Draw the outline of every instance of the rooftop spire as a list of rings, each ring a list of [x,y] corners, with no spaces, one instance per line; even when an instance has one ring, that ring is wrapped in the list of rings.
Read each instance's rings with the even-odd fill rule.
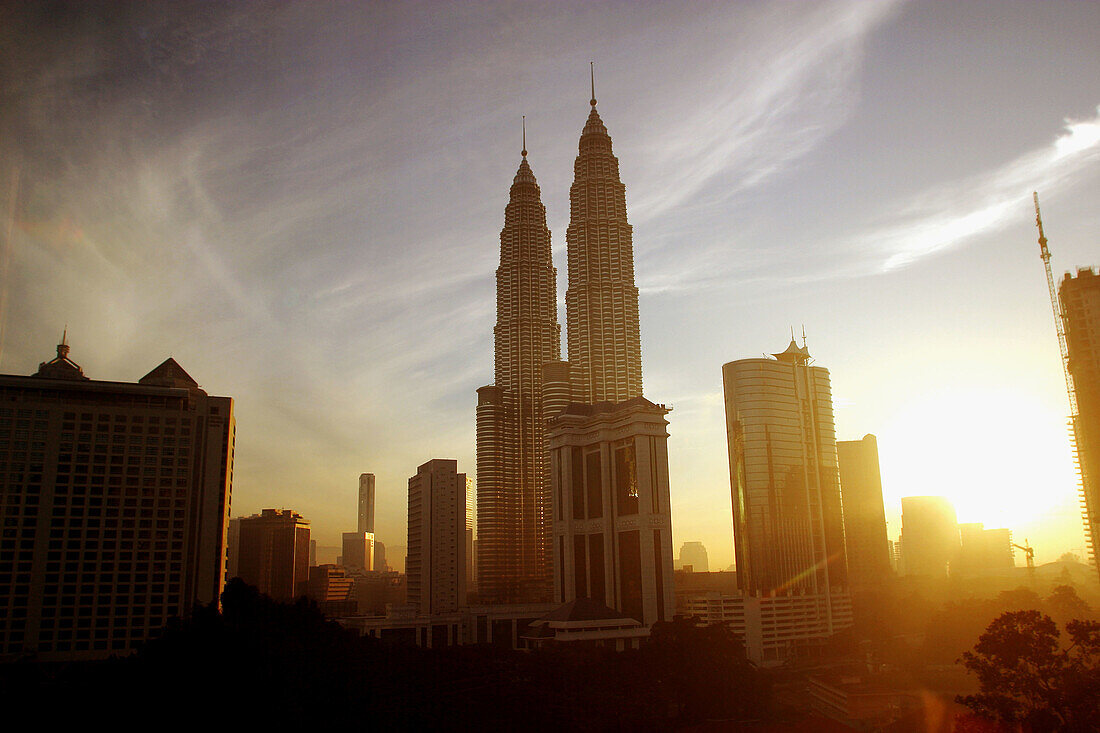
[[[524,115],[521,122],[522,126],[522,148],[521,153],[522,157],[526,158],[527,154],[525,135],[525,115]]]
[[[590,104],[593,107],[595,107],[597,103],[595,96],[594,87],[594,62],[590,62],[591,95]]]

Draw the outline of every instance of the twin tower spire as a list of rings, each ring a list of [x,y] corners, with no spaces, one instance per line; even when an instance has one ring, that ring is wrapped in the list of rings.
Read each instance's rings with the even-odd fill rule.
[[[626,218],[625,193],[608,133],[596,109],[593,74],[591,110],[581,134],[570,194],[570,223],[567,230],[568,283],[566,305],[568,361],[561,361],[561,329],[557,319],[556,270],[552,262],[551,237],[539,187],[527,160],[524,120],[522,158],[512,184],[500,238],[501,254],[497,274],[497,321],[494,329],[495,383],[478,389],[477,424],[478,515],[478,587],[483,603],[543,602],[550,600],[553,586],[552,514],[549,460],[546,445],[546,423],[571,403],[618,402],[642,395],[638,295],[634,279],[632,229]]]

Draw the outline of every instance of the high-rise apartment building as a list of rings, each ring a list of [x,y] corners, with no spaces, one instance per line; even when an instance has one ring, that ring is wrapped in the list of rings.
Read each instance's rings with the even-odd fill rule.
[[[773,359],[757,358],[733,361],[723,366],[723,377],[733,506],[735,551],[739,588],[750,594],[814,593],[828,599],[830,594],[848,591],[847,568],[829,372],[825,368],[811,365],[810,353],[792,340],[788,348]]]
[[[42,661],[97,658],[132,651],[174,616],[186,617],[197,604],[217,603],[223,588],[234,447],[233,399],[209,396],[171,357],[135,383],[91,380],[71,358],[64,337],[53,360],[42,363],[34,376],[0,375],[0,595],[0,660],[32,654]]]
[[[560,330],[556,309],[556,272],[552,260],[550,234],[538,184],[528,163],[526,147],[512,185],[500,236],[501,252],[497,274],[497,322],[494,330],[495,384],[478,389],[477,422],[477,469],[478,573],[480,598],[488,604],[547,601],[552,581],[550,538],[550,492],[545,441],[545,423],[550,416],[543,401],[543,367],[547,362],[560,362]]]
[[[466,605],[467,595],[466,560],[466,502],[467,482],[466,475],[457,472],[457,460],[433,459],[418,467],[417,474],[409,478],[408,545],[406,565],[408,603],[422,615],[451,613]]]
[[[674,608],[671,515],[668,473],[666,408],[639,397],[618,403],[573,404],[550,422],[549,440],[554,491],[555,589],[555,600],[562,603],[587,598],[648,626],[672,618]]]
[[[857,441],[840,441],[836,442],[844,515],[844,525],[849,579],[853,588],[874,589],[893,575],[890,557],[892,550],[887,534],[876,436],[870,434]]]
[[[260,514],[240,518],[238,570],[238,577],[277,601],[289,601],[303,594],[309,570],[310,522],[292,510],[263,509]]]
[[[371,473],[364,473],[359,476],[357,530],[361,533],[374,533],[375,507],[375,475]]]
[[[1100,276],[1090,268],[1078,268],[1076,277],[1067,272],[1058,288],[1069,358],[1068,367],[1072,380],[1077,410],[1072,420],[1086,538],[1091,560],[1095,570],[1100,574]]]
[[[928,577],[938,579],[947,577],[952,562],[957,560],[960,548],[960,539],[956,513],[952,504],[945,497],[931,496],[902,497],[901,557],[904,575]]]
[[[574,164],[574,180],[570,190],[570,221],[567,232],[568,282],[566,298],[568,360],[572,386],[571,401],[580,403],[619,402],[642,395],[642,381],[638,292],[635,282],[631,224],[627,221],[625,186],[620,180],[618,159],[613,155],[611,138],[596,109],[594,89],[590,113],[579,140],[579,152]]]

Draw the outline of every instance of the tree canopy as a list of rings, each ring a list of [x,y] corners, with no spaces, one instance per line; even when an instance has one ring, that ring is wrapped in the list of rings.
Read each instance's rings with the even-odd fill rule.
[[[993,621],[980,637],[972,652],[964,652],[962,663],[979,678],[980,690],[978,694],[960,697],[958,701],[984,717],[1007,723],[1018,724],[1036,731],[1054,730],[1093,731],[1100,716],[1100,622],[1088,620],[1070,620],[1065,626],[1069,644],[1063,644],[1058,626],[1050,617],[1036,610],[1005,612]]]

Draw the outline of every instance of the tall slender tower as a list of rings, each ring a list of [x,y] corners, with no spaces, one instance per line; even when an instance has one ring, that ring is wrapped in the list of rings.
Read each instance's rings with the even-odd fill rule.
[[[490,603],[540,602],[549,599],[552,589],[551,509],[545,430],[548,415],[544,403],[543,365],[560,360],[560,329],[556,312],[556,271],[553,265],[550,240],[540,189],[528,163],[525,139],[522,159],[512,185],[501,236],[501,256],[497,276],[497,323],[494,330],[495,354],[495,384],[478,389],[477,425],[478,567],[479,591],[482,601]]]
[[[613,155],[611,139],[597,111],[593,84],[590,113],[581,135],[570,197],[571,217],[567,232],[568,282],[566,297],[568,348],[573,402],[587,403],[624,401],[642,394],[638,299],[638,290],[635,285],[631,226],[626,217],[625,188],[619,177],[618,159]]]

